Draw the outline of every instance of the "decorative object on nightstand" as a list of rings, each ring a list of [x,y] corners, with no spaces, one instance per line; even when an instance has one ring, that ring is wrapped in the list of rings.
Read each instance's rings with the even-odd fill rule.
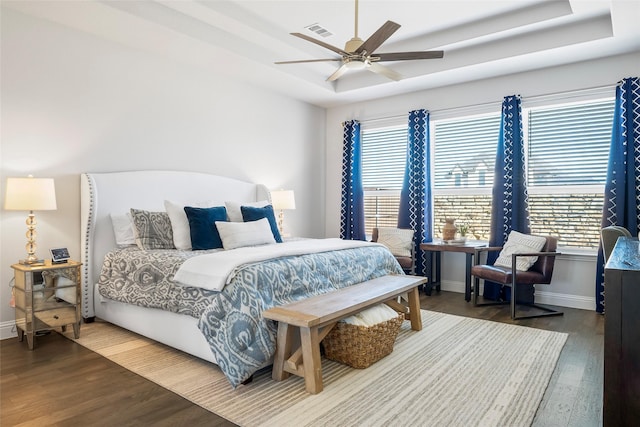
[[[36,223],[34,211],[39,210],[57,210],[54,180],[51,178],[35,178],[30,175],[26,178],[7,178],[7,184],[5,194],[5,210],[22,210],[30,212],[26,220],[27,228],[27,242],[26,246],[27,254],[27,258],[20,261],[21,264],[30,265],[43,264],[43,260],[38,258],[35,253],[37,248],[36,241]]]
[[[20,341],[27,335],[28,348],[33,351],[34,345],[34,337],[37,332],[51,330],[61,326],[63,333],[68,325],[72,325],[75,338],[79,338],[81,317],[81,263],[70,260],[63,264],[55,264],[47,259],[43,265],[27,265],[19,263],[13,264],[15,284],[14,288],[16,324]]]
[[[278,227],[281,234],[284,238],[284,230],[283,225],[284,215],[283,210],[293,210],[297,207],[295,205],[294,190],[275,190],[271,192],[271,199],[274,210],[278,210]]]

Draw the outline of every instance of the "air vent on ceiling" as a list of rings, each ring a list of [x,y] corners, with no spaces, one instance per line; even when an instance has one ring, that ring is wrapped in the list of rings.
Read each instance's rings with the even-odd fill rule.
[[[322,37],[328,37],[333,35],[333,33],[332,33],[317,23],[315,23],[305,27],[305,30],[306,29]]]

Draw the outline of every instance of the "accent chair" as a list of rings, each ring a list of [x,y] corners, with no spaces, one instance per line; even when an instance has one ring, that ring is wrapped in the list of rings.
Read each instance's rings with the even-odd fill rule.
[[[601,238],[603,249],[605,264],[609,257],[612,252],[619,237],[632,237],[631,233],[625,228],[621,226],[609,226],[601,229]]]
[[[391,233],[397,235],[391,237],[389,240],[385,239],[380,239],[380,230],[377,228],[373,228],[372,233],[372,242],[380,242],[389,248],[406,274],[411,274],[414,272],[415,260],[415,254],[413,242],[413,230],[405,229],[394,229],[399,233]]]
[[[473,300],[475,306],[499,305],[510,303],[511,319],[518,319],[548,316],[562,315],[563,313],[545,306],[529,303],[518,302],[517,297],[518,285],[525,285],[550,284],[553,272],[557,246],[557,238],[550,236],[544,236],[546,241],[539,252],[515,253],[511,254],[511,266],[497,265],[483,265],[478,263],[481,253],[485,252],[501,250],[503,247],[488,247],[476,249],[475,257],[476,263],[471,270],[471,274],[474,278],[474,293]],[[501,284],[511,288],[510,302],[506,301],[478,303],[479,285],[480,279]],[[536,261],[525,271],[517,270],[518,262],[520,257],[537,257]],[[538,309],[532,314],[518,314],[516,310],[517,305],[533,307]]]

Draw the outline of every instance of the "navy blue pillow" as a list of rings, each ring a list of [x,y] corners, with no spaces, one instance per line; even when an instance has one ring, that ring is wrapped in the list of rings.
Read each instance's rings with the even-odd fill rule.
[[[223,248],[222,242],[214,221],[227,221],[227,215],[225,206],[205,208],[190,207],[186,206],[184,209],[187,216],[190,228],[191,243],[193,250],[201,250]]]
[[[241,206],[241,210],[244,222],[254,221],[259,220],[263,218],[267,218],[270,224],[271,230],[277,243],[282,243],[282,239],[279,231],[275,217],[274,211],[272,205],[266,205],[268,206],[261,207]]]

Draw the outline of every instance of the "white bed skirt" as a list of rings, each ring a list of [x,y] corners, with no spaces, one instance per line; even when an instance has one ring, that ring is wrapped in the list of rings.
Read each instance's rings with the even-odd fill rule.
[[[123,303],[99,297],[100,302],[95,304],[96,317],[137,333],[215,364],[216,360],[206,340],[197,326],[198,320],[190,316],[175,313],[152,308],[147,308]],[[95,295],[99,295],[96,284]]]

